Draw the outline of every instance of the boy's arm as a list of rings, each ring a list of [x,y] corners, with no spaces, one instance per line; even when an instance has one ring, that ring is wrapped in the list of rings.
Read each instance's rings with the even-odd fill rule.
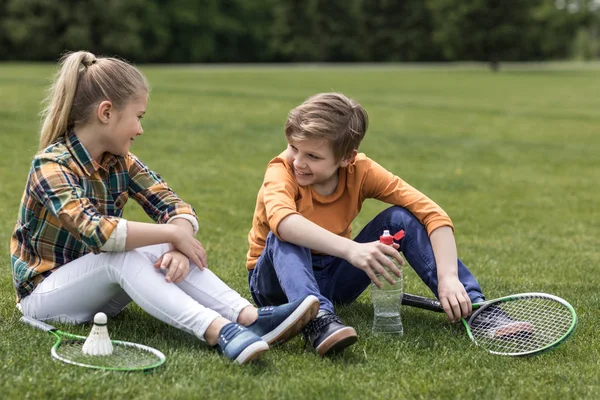
[[[376,275],[380,273],[390,284],[394,282],[393,277],[389,274],[388,270],[399,277],[401,272],[388,257],[394,257],[400,265],[405,263],[397,250],[398,244],[393,247],[378,242],[364,243],[358,243],[330,232],[298,214],[290,214],[279,223],[277,230],[278,235],[285,241],[323,253],[345,259],[354,266],[364,271],[377,286],[382,286]]]
[[[372,197],[388,203],[398,205],[407,209],[424,225],[429,234],[432,245],[438,272],[438,296],[450,321],[458,321],[462,317],[469,315],[472,309],[471,301],[458,277],[457,252],[453,232],[452,222],[443,209],[425,195],[372,160],[370,160],[368,166],[368,174],[364,182],[363,190],[366,198]]]
[[[389,171],[371,159],[361,160],[364,165],[362,168],[366,171],[362,183],[361,192],[365,198],[373,198],[389,204],[396,205],[404,208],[411,212],[425,227],[429,235],[436,229],[443,226],[449,226],[453,228],[452,221],[444,210],[430,198],[406,182],[398,176]]]
[[[377,242],[367,243],[358,243],[330,232],[309,220],[297,212],[295,200],[298,189],[297,182],[282,157],[277,157],[269,163],[263,184],[263,195],[266,215],[271,228],[277,236],[286,241],[313,250],[345,259],[354,266],[364,271],[377,286],[382,287],[376,275],[380,274],[387,280],[392,283],[393,279],[386,268],[398,277],[402,273],[387,256],[394,257],[401,265],[404,261],[397,250],[398,246],[392,247]]]
[[[457,252],[456,245],[452,229],[448,226],[443,226],[436,229],[431,233],[430,238],[437,266],[438,282],[438,291],[439,299],[450,321],[455,322],[459,321],[461,317],[466,317],[472,312],[472,304],[463,285],[458,278]]]

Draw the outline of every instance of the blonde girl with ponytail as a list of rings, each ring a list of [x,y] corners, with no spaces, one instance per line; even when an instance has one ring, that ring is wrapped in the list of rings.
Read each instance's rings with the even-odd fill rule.
[[[314,296],[273,308],[257,309],[208,269],[207,256],[202,243],[195,238],[199,226],[194,208],[178,197],[163,180],[129,150],[135,140],[144,133],[141,122],[148,104],[149,84],[137,67],[119,58],[97,57],[86,50],[66,54],[62,59],[44,107],[39,150],[33,159],[10,244],[12,273],[17,296],[17,305],[23,314],[41,320],[75,324],[89,322],[98,311],[113,317],[132,301],[156,318],[221,348],[225,356],[241,364],[256,358],[269,349],[269,343],[282,342],[294,336],[317,314],[318,301]],[[132,197],[156,223],[134,222],[123,218],[124,205]]]

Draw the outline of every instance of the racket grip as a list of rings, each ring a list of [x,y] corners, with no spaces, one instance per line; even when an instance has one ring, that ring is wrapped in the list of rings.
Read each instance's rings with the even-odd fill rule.
[[[444,312],[443,308],[440,302],[437,300],[432,299],[420,296],[413,295],[404,293],[402,297],[402,304],[410,306],[428,310],[438,312]]]
[[[20,322],[24,323],[41,330],[44,331],[48,332],[56,330],[56,328],[50,325],[30,317],[24,316],[20,318]]]

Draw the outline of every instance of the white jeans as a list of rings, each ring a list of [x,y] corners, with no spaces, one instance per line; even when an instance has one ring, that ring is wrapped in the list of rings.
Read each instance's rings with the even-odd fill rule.
[[[88,254],[59,268],[40,283],[32,293],[21,300],[21,309],[24,315],[44,321],[56,321],[75,324],[91,321],[97,312],[103,312],[110,316],[116,315],[132,300],[151,315],[172,326],[194,335],[203,340],[206,329],[219,315],[235,323],[242,308],[250,305],[249,301],[242,297],[208,269],[200,271],[195,264],[190,263],[190,272],[182,283],[167,283],[163,272],[154,268],[153,263],[169,249],[167,244],[139,248],[131,251],[114,253]]]

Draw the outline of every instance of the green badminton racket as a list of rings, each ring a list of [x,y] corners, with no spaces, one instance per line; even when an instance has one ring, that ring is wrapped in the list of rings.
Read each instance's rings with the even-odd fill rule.
[[[86,337],[73,334],[61,331],[50,325],[30,317],[22,316],[20,321],[33,327],[50,333],[55,336],[56,341],[51,350],[51,356],[55,359],[65,363],[82,367],[105,370],[126,371],[147,371],[158,367],[166,361],[165,355],[161,352],[151,347],[140,344],[115,340],[111,340],[113,347],[113,351],[111,355],[95,356],[84,354],[82,350]]]
[[[553,349],[567,340],[575,330],[577,323],[577,316],[572,306],[566,301],[556,296],[543,293],[522,293],[508,296],[475,304],[473,304],[473,313],[466,319],[462,318],[462,322],[466,329],[469,337],[475,344],[493,354],[511,356],[521,356],[537,354]],[[439,301],[409,294],[404,294],[402,298],[402,304],[438,312],[444,312],[443,308]]]

